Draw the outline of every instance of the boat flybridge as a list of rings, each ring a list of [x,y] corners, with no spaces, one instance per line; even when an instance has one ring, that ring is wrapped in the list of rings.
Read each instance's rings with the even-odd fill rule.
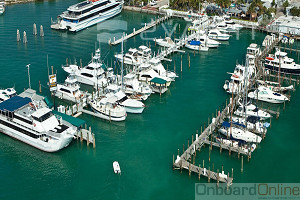
[[[76,32],[84,29],[101,22],[118,14],[122,11],[124,1],[112,0],[87,0],[70,6],[66,11],[59,15],[56,22],[52,22],[51,28],[59,30],[67,30],[72,32]]]
[[[80,90],[80,86],[76,79],[74,75],[72,75],[72,74],[68,76],[64,83],[65,84],[57,84],[57,89],[55,93],[55,96],[59,98],[71,101],[77,103],[82,102],[84,107],[87,100],[87,92],[84,92]]]
[[[261,55],[262,51],[261,53],[261,50],[257,44],[253,43],[251,43],[247,49],[247,55],[252,55],[256,57],[257,56]]]
[[[70,65],[62,66],[63,70],[70,74],[72,74],[77,80],[79,82],[87,85],[96,86],[98,85],[99,87],[104,86],[107,84],[107,79],[105,78],[105,74],[106,66],[102,63],[99,49],[97,49],[95,54],[92,59],[88,65],[82,68],[79,66],[71,64]]]
[[[43,106],[43,103],[37,101],[33,101],[30,97],[15,96],[1,103],[0,104],[0,127],[2,132],[8,135],[41,150],[48,152],[54,152],[59,150],[69,145],[73,138],[76,132],[76,128],[70,124],[61,119],[56,117],[49,108]]]
[[[255,91],[249,93],[248,96],[250,98],[254,99],[258,99],[258,100],[267,102],[272,103],[285,103],[283,102],[290,100],[285,95],[275,92],[274,92],[267,87],[263,86],[259,86]]]
[[[152,55],[152,52],[150,48],[143,45],[138,48],[139,49],[134,48],[130,48],[127,53],[123,56],[122,54],[117,54],[116,53],[115,58],[117,58],[119,62],[124,62],[124,64],[133,65],[137,66],[144,62],[145,62],[150,59],[151,59]]]
[[[294,60],[294,59],[288,57],[286,52],[283,52],[279,50],[277,50],[274,55],[270,54],[265,60],[265,67],[272,70],[276,71],[280,71],[281,73],[294,74],[299,75],[300,73],[300,65],[295,63]]]

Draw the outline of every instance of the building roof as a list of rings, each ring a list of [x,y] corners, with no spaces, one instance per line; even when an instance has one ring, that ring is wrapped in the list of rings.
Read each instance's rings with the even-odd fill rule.
[[[0,110],[4,111],[8,111],[13,112],[18,109],[26,105],[31,102],[31,99],[27,97],[24,98],[19,96],[15,96],[1,103],[0,104]]]
[[[273,24],[275,25],[288,27],[293,28],[298,28],[299,30],[300,26],[300,17],[290,16],[282,16],[280,17],[276,20],[275,20]]]

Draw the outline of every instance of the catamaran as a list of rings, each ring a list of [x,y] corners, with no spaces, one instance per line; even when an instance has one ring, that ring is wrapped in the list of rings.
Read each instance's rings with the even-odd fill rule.
[[[124,1],[112,0],[87,0],[80,3],[70,6],[66,11],[59,15],[56,22],[52,22],[51,28],[53,29],[68,30],[72,32],[76,32],[101,22],[114,16],[118,14],[122,11]]]

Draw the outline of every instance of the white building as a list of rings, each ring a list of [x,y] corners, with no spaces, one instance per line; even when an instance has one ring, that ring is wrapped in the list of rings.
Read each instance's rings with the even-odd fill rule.
[[[277,19],[270,25],[268,25],[268,28],[269,30],[281,33],[291,34],[296,35],[300,35],[300,17],[286,16],[282,16]]]

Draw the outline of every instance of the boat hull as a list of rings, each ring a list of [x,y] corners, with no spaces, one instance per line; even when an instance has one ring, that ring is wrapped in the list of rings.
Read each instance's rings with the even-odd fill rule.
[[[300,75],[300,67],[299,69],[295,69],[283,68],[281,66],[280,71],[282,73],[291,74],[295,74]],[[265,67],[268,69],[273,70],[278,72],[279,70],[279,68],[278,67],[266,64],[265,63]]]
[[[143,112],[144,108],[145,107],[133,107],[125,106],[125,109],[127,113],[140,114]]]
[[[50,144],[49,142],[45,142],[42,140],[38,138],[35,139],[15,130],[3,125],[4,124],[0,124],[0,132],[1,132],[9,136],[25,143],[36,148],[46,152],[55,152],[60,150],[68,146],[74,137],[71,135],[68,136],[70,137],[66,137],[62,140],[54,142]]]

